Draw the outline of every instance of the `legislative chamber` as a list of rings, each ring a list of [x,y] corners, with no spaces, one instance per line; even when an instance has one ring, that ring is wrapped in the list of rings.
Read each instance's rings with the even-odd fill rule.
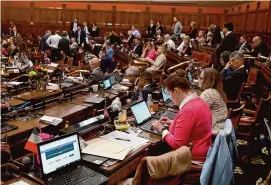
[[[17,1],[1,1],[1,184],[8,185],[158,185],[270,185],[271,177],[271,1],[165,1],[159,0],[137,1]]]

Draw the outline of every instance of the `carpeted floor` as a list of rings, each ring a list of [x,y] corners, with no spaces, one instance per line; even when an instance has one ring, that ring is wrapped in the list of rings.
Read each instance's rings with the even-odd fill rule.
[[[251,160],[251,163],[243,162],[246,161],[241,158],[245,159],[246,157],[245,153],[239,152],[239,158],[236,162],[235,171],[234,169],[235,179],[235,185],[264,185],[265,180],[271,168],[270,159],[271,156],[269,156],[267,149],[265,146],[261,146],[261,153],[259,154],[255,154]],[[238,147],[238,151],[242,151],[242,148],[246,147],[246,142],[245,142],[241,140],[237,140]]]

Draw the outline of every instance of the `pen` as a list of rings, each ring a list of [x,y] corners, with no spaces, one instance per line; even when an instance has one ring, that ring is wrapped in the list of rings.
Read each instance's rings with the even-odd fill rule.
[[[114,138],[114,139],[124,141],[131,141],[128,139],[118,138]]]

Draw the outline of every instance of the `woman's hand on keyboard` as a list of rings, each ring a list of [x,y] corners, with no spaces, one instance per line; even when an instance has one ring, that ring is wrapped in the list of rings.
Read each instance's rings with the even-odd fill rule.
[[[163,124],[171,125],[173,122],[173,120],[172,120],[167,117],[161,117],[159,121],[160,122]]]

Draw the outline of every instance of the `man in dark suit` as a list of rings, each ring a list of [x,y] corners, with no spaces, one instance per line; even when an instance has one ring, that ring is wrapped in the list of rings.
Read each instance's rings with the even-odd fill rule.
[[[70,30],[71,36],[75,36],[76,30],[77,32],[77,27],[79,24],[77,20],[77,17],[76,19],[75,17],[74,22],[72,22],[70,26]]]
[[[245,53],[250,52],[251,48],[249,43],[247,41],[247,37],[244,35],[243,34],[240,38],[239,43],[236,48],[236,51],[239,51]]]
[[[131,47],[132,44],[135,38],[135,37],[129,29],[128,34],[127,42],[130,47]]]
[[[220,72],[221,78],[223,85],[223,89],[227,96],[227,99],[230,100],[236,100],[240,89],[242,85],[242,83],[245,83],[247,79],[247,74],[246,70],[244,66],[244,56],[241,52],[235,51],[230,56],[230,60],[226,65],[224,69]],[[227,72],[229,68],[233,69],[233,70],[229,75]]]
[[[85,31],[81,29],[81,25],[78,25],[77,27],[77,31],[75,33],[75,37],[77,42],[79,46],[83,46],[85,44],[86,40],[86,35]]]
[[[100,67],[100,62],[98,58],[94,58],[90,60],[90,65],[92,72],[89,77],[88,80],[87,84],[90,86],[103,80],[104,76],[104,74],[101,68]]]
[[[149,26],[148,24],[147,32],[146,30],[147,37],[152,38],[154,38],[156,33],[156,25],[155,25],[153,20],[151,20]]]
[[[210,28],[213,34],[213,39],[212,37],[211,45],[215,45],[220,44],[221,40],[222,40],[221,36],[221,32],[220,28],[216,25],[212,24],[211,26],[210,24]]]
[[[253,41],[252,46],[253,44],[253,49],[251,54],[253,57],[262,56],[268,57],[269,55],[269,50],[265,43],[264,44],[259,36],[255,36],[257,37],[254,37],[252,43]]]
[[[163,26],[162,26],[160,21],[157,21],[156,28],[156,32],[155,32],[156,34],[159,29],[161,31],[161,35],[163,35]]]
[[[132,51],[133,51],[133,53],[140,57],[142,55],[143,45],[141,43],[140,38],[135,38],[135,45]]]
[[[236,38],[232,32],[233,30],[233,24],[231,23],[226,23],[224,24],[223,33],[225,36],[222,40],[219,46],[216,50],[216,53],[217,59],[215,68],[218,69],[219,72],[221,68],[220,59],[220,54],[225,51],[231,51],[231,52],[235,51],[236,47],[238,43],[237,39]]]
[[[146,100],[147,102],[148,94],[152,94],[156,89],[156,87],[153,83],[152,73],[148,72],[143,72],[140,76],[139,80],[139,84],[138,85],[139,90],[133,93],[132,96],[132,100],[138,100],[139,98],[143,98],[145,102]]]
[[[51,35],[51,31],[49,30],[48,29],[45,33],[45,35],[41,38],[40,43],[39,51],[43,52],[44,53],[46,49],[49,49],[49,47],[47,43],[46,42],[46,41],[49,37]]]
[[[61,54],[65,54],[66,56],[70,56],[71,54],[69,43],[69,40],[65,37],[67,37],[67,33],[68,32],[64,31],[62,33],[62,39],[60,39],[58,44],[58,48]]]

